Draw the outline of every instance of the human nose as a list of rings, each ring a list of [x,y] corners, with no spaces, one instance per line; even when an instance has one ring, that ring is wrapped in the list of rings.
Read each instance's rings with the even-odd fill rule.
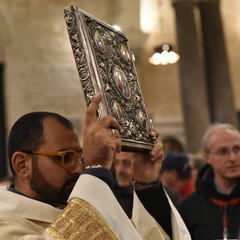
[[[233,150],[230,149],[228,152],[228,156],[230,160],[235,160],[237,158],[238,154],[238,153]]]
[[[118,164],[117,168],[116,168],[118,172],[124,172],[124,165],[122,164]]]
[[[76,174],[81,174],[83,171],[83,166],[82,161],[76,160],[78,161],[74,160],[76,161],[75,164],[74,163],[70,169],[70,172],[73,174],[78,173]]]

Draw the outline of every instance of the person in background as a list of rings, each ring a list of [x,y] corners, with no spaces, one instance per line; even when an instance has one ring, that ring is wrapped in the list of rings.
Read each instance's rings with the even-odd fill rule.
[[[182,202],[180,208],[180,212],[189,230],[193,240],[220,239],[239,239],[240,215],[240,132],[233,126],[226,123],[214,123],[207,128],[202,140],[202,147],[206,164],[199,172],[196,183],[196,190],[192,195]]]
[[[194,181],[196,181],[198,173],[201,169],[206,163],[206,162],[202,156],[203,155],[197,154],[188,154],[189,160],[189,166],[190,164],[192,179],[193,177]]]
[[[168,152],[165,157],[160,171],[160,176],[162,183],[164,187],[172,188],[180,194],[181,200],[185,199],[187,197],[195,191],[195,184],[192,178],[191,173],[191,169],[189,163],[189,159],[187,154],[178,152]]]
[[[164,188],[166,191],[171,200],[176,208],[178,209],[182,201],[182,199],[179,193],[179,192],[174,189],[170,187],[164,186]],[[161,180],[161,177],[160,178]]]
[[[120,153],[116,153],[113,166],[114,166],[115,184],[114,189],[114,193],[118,201],[128,216],[130,219],[132,215],[133,201],[133,196],[134,192],[133,183],[133,177],[131,165],[132,163],[133,153],[131,152],[122,152]],[[171,200],[177,209],[179,205],[180,205],[181,201],[180,195],[175,190],[171,188],[165,187],[165,189]]]
[[[134,202],[132,222],[127,216],[114,196],[113,191],[113,177],[111,171],[114,155],[121,152],[120,126],[117,120],[109,115],[98,120],[97,111],[102,97],[100,93],[93,99],[86,112],[83,134],[83,147],[79,141],[79,137],[76,130],[70,121],[57,113],[45,112],[34,112],[26,114],[17,120],[10,131],[8,145],[9,164],[13,175],[13,185],[0,188],[0,239],[9,239],[13,240],[26,239],[36,240],[71,239],[100,239],[117,240],[132,239],[136,240],[151,239],[167,239],[171,238],[180,240],[191,239],[187,229],[179,214],[172,205],[159,182],[158,176],[163,158],[162,143],[156,139],[152,151],[132,153],[132,173],[134,180]],[[159,134],[154,130],[150,134],[155,140]]]
[[[163,146],[163,150],[166,155],[169,152],[181,152],[181,153],[185,152],[184,147],[180,140],[179,141],[176,137],[172,136],[164,136],[166,137],[162,138]]]
[[[123,152],[119,153],[116,153],[115,157],[114,158],[113,168],[115,179],[114,193],[118,201],[128,216],[130,219],[132,215],[133,201],[133,193],[134,191],[132,181],[133,176],[132,175],[132,166],[131,168],[132,160],[132,152]]]

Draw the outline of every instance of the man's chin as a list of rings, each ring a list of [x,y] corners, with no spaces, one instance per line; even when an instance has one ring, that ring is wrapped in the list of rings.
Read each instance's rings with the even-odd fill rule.
[[[72,182],[68,182],[64,187],[64,192],[69,196],[71,193],[76,183],[75,181],[70,181]]]
[[[68,184],[65,188],[66,190],[71,192],[73,189],[75,185],[75,183],[72,183]]]
[[[65,187],[64,185],[64,189],[71,192],[76,184],[77,180],[78,179],[76,179],[66,182]]]
[[[119,185],[118,183],[119,187],[123,188],[127,188],[132,185],[128,183],[119,183]]]

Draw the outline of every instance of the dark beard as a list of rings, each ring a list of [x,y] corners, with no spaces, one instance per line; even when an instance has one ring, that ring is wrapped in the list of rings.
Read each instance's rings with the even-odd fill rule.
[[[37,160],[33,160],[32,163],[32,175],[30,181],[30,186],[32,189],[34,191],[40,196],[43,202],[47,203],[56,207],[59,207],[63,205],[66,205],[70,194],[71,193],[74,186],[80,175],[76,174],[74,176],[67,180],[65,182],[61,188],[57,188],[53,186],[45,180],[39,170]]]

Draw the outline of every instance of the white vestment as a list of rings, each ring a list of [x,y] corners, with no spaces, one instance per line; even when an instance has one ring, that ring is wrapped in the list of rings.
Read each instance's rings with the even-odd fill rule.
[[[58,209],[48,204],[8,191],[6,186],[0,189],[0,240],[27,240],[56,239],[60,240],[64,239],[68,240],[81,239],[88,240],[93,239],[106,240],[96,237],[107,233],[113,238],[108,239],[131,240],[155,240],[168,239],[167,235],[151,215],[145,209],[135,193],[134,198],[133,217],[130,221],[127,216],[117,201],[114,195],[108,185],[97,177],[87,174],[82,174],[79,178],[69,198],[69,204],[64,210]],[[191,238],[182,220],[169,198],[170,205],[172,209],[172,218],[173,240],[190,240]],[[98,235],[97,228],[106,231]]]

